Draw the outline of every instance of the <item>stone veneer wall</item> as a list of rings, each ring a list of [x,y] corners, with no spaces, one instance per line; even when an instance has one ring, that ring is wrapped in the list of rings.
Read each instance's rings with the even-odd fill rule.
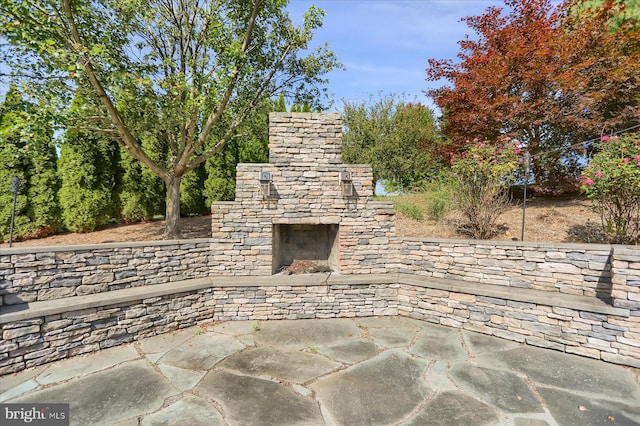
[[[240,251],[234,249],[234,240],[199,239],[178,241],[157,241],[130,243],[116,243],[80,246],[35,247],[6,249],[0,250],[0,306],[86,295],[132,287],[164,283],[221,274],[225,269],[225,262],[242,262],[244,258]]]
[[[582,295],[561,293],[554,285],[533,288],[512,287],[514,292],[539,291],[550,296],[534,303],[512,300],[508,290],[500,298],[480,295],[486,287],[507,288],[506,282],[499,280],[489,283],[472,271],[469,277],[455,267],[456,275],[446,275],[446,266],[440,271],[444,277],[455,277],[469,287],[465,290],[431,288],[427,270],[413,267],[433,262],[432,252],[466,251],[465,246],[472,245],[481,251],[461,254],[476,260],[469,265],[479,264],[490,253],[507,253],[515,247],[528,252],[527,257],[542,259],[552,253],[553,264],[575,267],[576,245],[530,243],[441,241],[394,238],[382,262],[388,266],[384,282],[315,286],[278,285],[253,287],[230,287],[220,284],[195,291],[141,299],[136,301],[21,320],[3,321],[5,312],[19,312],[29,305],[5,305],[1,310],[0,375],[35,365],[209,320],[224,319],[267,319],[370,315],[401,315],[466,329],[640,368],[640,248],[620,246],[597,246],[594,251],[610,252],[612,268],[606,262],[598,275],[593,268],[583,268],[575,281],[590,282],[586,277],[610,274],[612,306],[605,313],[582,308],[558,306],[553,295],[590,299],[595,297],[583,290]],[[90,297],[114,290],[177,285],[186,278],[235,274],[223,267],[235,256],[242,263],[243,251],[230,248],[233,243],[207,239],[182,242],[163,241],[131,244],[106,244],[89,247],[27,248],[3,249],[0,255],[0,273],[5,302],[14,302],[26,294],[38,293],[34,286],[71,284],[60,288],[73,289],[75,295]],[[503,276],[516,276],[531,269],[526,261],[504,262]],[[85,295],[83,286],[92,286],[98,293]],[[499,275],[498,266],[493,266],[490,274]],[[372,279],[359,274],[360,283]],[[415,278],[409,284],[402,276]],[[438,269],[431,269],[432,276],[437,276]],[[268,276],[278,282],[285,278]],[[104,300],[109,301],[109,293],[104,293]],[[584,245],[585,255],[592,252]],[[71,300],[66,297],[51,302]],[[411,257],[405,251],[411,247]]]
[[[342,122],[340,114],[293,113],[270,113],[269,144],[270,160],[268,164],[238,164],[236,172],[236,201],[212,203],[212,237],[237,240],[236,248],[243,256],[243,262],[225,262],[225,270],[238,275],[267,275],[272,273],[272,229],[274,225],[289,224],[339,224],[339,272],[346,274],[380,273],[385,271],[384,257],[389,245],[389,238],[395,235],[394,203],[373,201],[373,177],[371,165],[342,164],[341,148]],[[271,172],[274,198],[265,201],[260,190],[259,172]],[[355,193],[354,197],[344,197],[339,182],[339,172],[351,171]]]
[[[41,364],[134,341],[139,339],[206,322],[222,320],[264,320],[353,317],[360,316],[397,315],[398,284],[329,284],[325,285],[283,285],[211,287],[187,293],[180,293],[93,308],[72,311],[2,324],[2,339],[0,343],[0,375],[16,372]]]
[[[353,255],[362,269],[356,273],[376,273],[397,272],[541,290],[607,298],[615,297],[617,306],[626,307],[630,304],[640,304],[640,250],[620,246],[561,244],[497,241],[452,240],[379,236],[370,250],[364,242]],[[0,306],[78,296],[125,288],[220,275],[271,275],[271,250],[266,246],[244,247],[243,239],[234,234],[233,238],[225,239],[216,238],[175,241],[159,241],[132,243],[112,243],[86,246],[32,247],[4,249],[0,252]],[[380,252],[380,246],[386,241],[390,242],[385,251]],[[386,207],[374,213],[385,216]],[[616,279],[611,279],[613,263]],[[246,238],[258,238],[252,233]],[[615,250],[617,261],[612,259]]]
[[[402,284],[399,291],[399,315],[495,336],[536,346],[640,368],[640,308],[627,315],[617,315],[598,313],[538,303],[519,302],[506,299]]]
[[[458,279],[469,281],[579,295],[600,297],[605,299],[610,298],[612,289],[611,270],[613,248],[609,245],[585,244],[558,244],[527,242],[463,240],[454,240],[431,238],[396,238],[392,243],[399,254],[397,267],[400,271],[433,277]]]
[[[636,247],[615,247],[613,252],[612,267],[612,288],[613,306],[632,310],[632,316],[640,317],[640,249]],[[640,328],[635,336],[638,346],[640,346]],[[640,323],[640,318],[635,319]]]

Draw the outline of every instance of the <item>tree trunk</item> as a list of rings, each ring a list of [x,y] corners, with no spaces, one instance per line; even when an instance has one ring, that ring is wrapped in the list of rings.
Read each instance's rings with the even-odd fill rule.
[[[182,176],[170,175],[165,182],[166,188],[166,220],[164,238],[167,239],[177,239],[181,237],[180,222],[180,185]]]

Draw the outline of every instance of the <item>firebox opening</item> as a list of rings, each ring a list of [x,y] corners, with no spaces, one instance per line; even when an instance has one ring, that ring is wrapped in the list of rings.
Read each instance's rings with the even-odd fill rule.
[[[339,272],[339,224],[274,224],[272,231],[273,252],[272,265],[272,273],[278,273],[285,267],[290,265],[296,260],[305,260],[315,262],[319,265],[325,266],[334,271]]]

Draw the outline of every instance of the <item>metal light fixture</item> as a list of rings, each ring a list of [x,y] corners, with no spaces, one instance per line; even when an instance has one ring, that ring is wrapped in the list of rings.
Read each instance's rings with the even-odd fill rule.
[[[267,200],[272,198],[272,177],[271,172],[260,172],[259,178],[262,196],[263,200]]]
[[[342,195],[345,197],[354,197],[354,189],[351,172],[345,171],[339,172],[339,183],[341,187],[342,191]]]

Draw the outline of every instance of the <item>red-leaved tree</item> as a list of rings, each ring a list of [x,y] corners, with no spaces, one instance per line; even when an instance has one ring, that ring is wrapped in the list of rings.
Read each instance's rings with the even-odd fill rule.
[[[586,9],[576,12],[576,0],[554,7],[549,0],[505,0],[506,10],[490,6],[483,15],[463,19],[478,36],[460,41],[459,61],[429,59],[427,75],[429,81],[447,80],[450,84],[427,92],[443,112],[443,131],[452,140],[450,151],[459,151],[473,138],[496,140],[501,134],[515,137],[524,142],[533,158],[532,168],[540,188],[553,188],[568,182],[575,182],[578,158],[574,144],[607,127],[631,121],[639,102],[637,78],[638,65],[637,31],[622,29],[614,31],[605,24],[609,16],[619,12],[619,5],[611,4],[596,10]]]

